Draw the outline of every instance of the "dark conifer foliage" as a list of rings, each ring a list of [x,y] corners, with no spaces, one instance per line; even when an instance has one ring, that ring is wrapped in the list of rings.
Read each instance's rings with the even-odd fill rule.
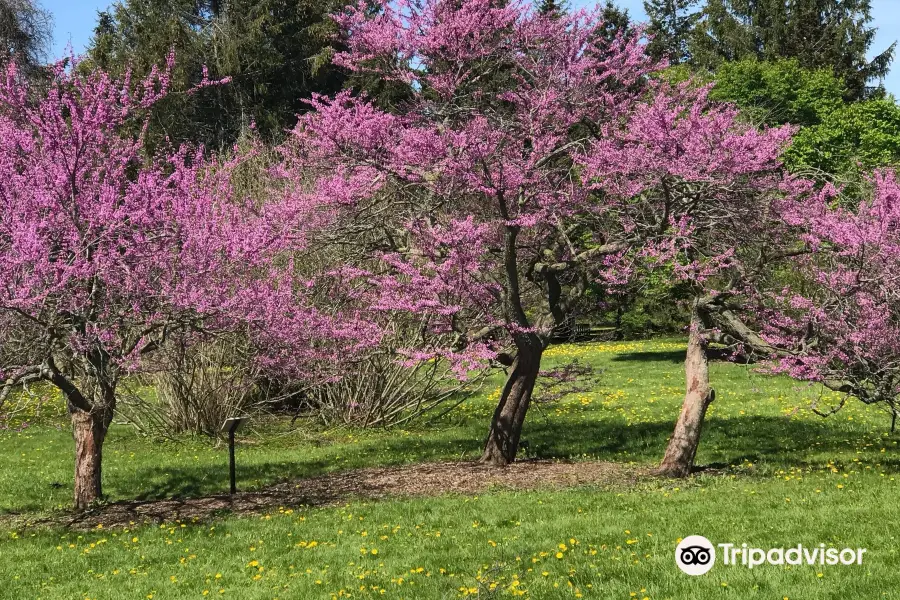
[[[47,51],[52,37],[52,20],[49,13],[33,0],[0,0],[0,65],[6,64],[10,60],[15,60],[20,69],[25,75],[30,77],[38,74],[48,57]]]
[[[649,53],[656,59],[666,58],[675,64],[690,60],[689,39],[698,19],[697,0],[645,0],[644,4],[649,20],[648,33],[654,36],[648,47]]]
[[[878,80],[887,74],[893,57],[894,43],[871,59],[867,58],[877,30],[872,24],[871,0],[708,0],[691,37],[690,50],[692,60],[695,64],[713,69],[723,62],[754,56],[762,60],[782,58],[796,58],[801,66],[808,69],[829,68],[839,77],[843,78],[848,90],[848,100],[856,100],[881,93]]]
[[[152,127],[154,137],[166,136],[174,142],[187,141],[202,142],[214,149],[229,147],[253,123],[264,139],[279,139],[295,120],[296,114],[307,110],[306,100],[313,92],[332,93],[344,86],[346,74],[329,63],[334,43],[334,24],[328,15],[341,6],[338,0],[123,0],[100,14],[88,55],[87,67],[98,66],[117,75],[132,66],[138,76],[143,75],[172,49],[176,52],[176,89],[185,92],[203,80],[203,67],[207,66],[209,79],[231,78],[229,85],[207,87],[191,94],[177,92],[157,108]]]

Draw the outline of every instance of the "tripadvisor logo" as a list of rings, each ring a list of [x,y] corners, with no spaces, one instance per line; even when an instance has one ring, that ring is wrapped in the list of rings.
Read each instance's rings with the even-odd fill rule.
[[[686,537],[680,542],[676,548],[675,558],[677,566],[684,572],[690,575],[701,575],[707,573],[714,565],[716,556],[713,544],[706,537],[695,535]]]
[[[774,548],[766,550],[761,548],[750,547],[746,544],[721,543],[715,546],[704,536],[692,535],[680,541],[676,548],[675,555],[676,565],[685,573],[691,575],[703,575],[713,568],[716,560],[716,546],[720,551],[723,564],[729,566],[743,566],[751,569],[765,564],[778,565],[861,565],[863,556],[868,551],[864,548],[849,548],[839,549],[822,545],[807,547],[801,544],[788,548]]]

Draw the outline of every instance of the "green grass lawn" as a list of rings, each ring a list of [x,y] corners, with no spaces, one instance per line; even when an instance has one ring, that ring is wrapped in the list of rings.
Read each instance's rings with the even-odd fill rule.
[[[827,420],[810,413],[811,400],[827,407],[838,398],[790,380],[763,376],[742,365],[715,363],[710,372],[718,395],[709,415],[697,464],[714,468],[685,482],[653,481],[604,489],[582,488],[533,492],[494,491],[475,497],[453,496],[351,503],[337,508],[280,510],[268,515],[85,532],[32,528],[5,532],[0,543],[0,598],[89,599],[276,598],[442,598],[473,597],[693,599],[698,598],[900,598],[900,524],[898,440],[884,411],[854,403]],[[534,407],[523,434],[533,456],[608,460],[645,467],[659,460],[681,401],[683,344],[677,340],[552,347],[548,363],[576,357],[603,370],[598,388],[554,404]],[[249,489],[281,480],[364,466],[477,457],[500,381],[437,423],[396,432],[325,431],[270,422],[246,433],[238,452],[240,488]],[[226,487],[226,452],[204,440],[162,442],[141,438],[124,427],[114,427],[105,448],[105,489],[111,500],[216,494]],[[58,511],[70,502],[72,461],[70,432],[52,413],[25,430],[0,432],[0,512],[32,516]],[[863,566],[762,566],[752,570],[718,565],[707,575],[689,578],[674,567],[674,547],[679,539],[695,533],[714,541],[769,547],[824,544],[868,549]]]

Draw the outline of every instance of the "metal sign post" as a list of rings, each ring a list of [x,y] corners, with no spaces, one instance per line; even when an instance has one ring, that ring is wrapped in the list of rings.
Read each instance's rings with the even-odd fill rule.
[[[236,417],[227,419],[223,424],[222,431],[228,432],[229,452],[229,464],[230,486],[230,492],[232,495],[236,494],[236,477],[235,454],[235,433],[250,417]]]

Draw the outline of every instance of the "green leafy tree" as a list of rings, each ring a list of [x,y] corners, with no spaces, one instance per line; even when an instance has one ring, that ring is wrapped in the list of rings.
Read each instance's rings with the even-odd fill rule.
[[[796,58],[766,62],[751,58],[735,62],[723,63],[715,74],[710,97],[716,100],[731,102],[738,106],[749,120],[758,126],[797,125],[799,129],[784,157],[786,165],[793,171],[822,180],[836,180],[850,185],[847,196],[853,198],[854,192],[864,180],[864,174],[875,168],[900,165],[900,108],[892,97],[873,98],[859,102],[845,102],[847,91],[843,82],[828,69],[804,69]]]
[[[860,182],[863,174],[875,168],[900,164],[900,108],[892,97],[871,99],[852,103],[845,102],[847,90],[843,82],[828,69],[804,69],[796,58],[766,62],[750,58],[735,62],[723,63],[716,72],[710,96],[716,100],[731,102],[740,107],[748,119],[760,126],[774,126],[790,123],[801,127],[784,156],[787,165],[794,171],[805,172],[818,178],[833,179],[853,184]]]
[[[653,37],[648,46],[648,53],[656,59],[666,58],[675,65],[690,59],[690,54],[688,44],[690,36],[700,15],[696,9],[698,0],[644,0],[644,7],[649,19],[648,33]]]
[[[785,155],[786,162],[795,171],[810,170],[834,176],[841,181],[853,183],[859,181],[863,175],[875,168],[900,165],[900,108],[892,98],[880,98],[846,105],[825,115],[821,123],[801,129],[795,137],[792,145]]]
[[[843,82],[827,69],[803,69],[797,59],[783,59],[770,62],[759,61],[754,58],[739,61],[723,63],[715,74],[715,85],[710,94],[713,99],[736,103],[756,124],[772,126],[790,123],[802,126],[817,125],[829,115],[844,105],[843,98],[846,92]]]
[[[780,58],[796,58],[800,66],[810,69],[828,68],[845,83],[847,100],[854,100],[883,93],[879,87],[872,89],[866,87],[887,75],[893,56],[895,43],[869,60],[867,55],[874,41],[877,28],[870,26],[872,21],[870,0],[708,0],[693,31],[689,47],[693,64],[714,70],[724,62],[753,57],[763,60],[774,60]]]

